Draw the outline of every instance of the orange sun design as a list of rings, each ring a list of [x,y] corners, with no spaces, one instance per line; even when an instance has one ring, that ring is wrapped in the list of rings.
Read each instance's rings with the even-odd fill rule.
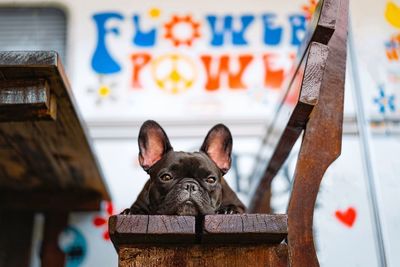
[[[186,45],[191,46],[194,40],[200,37],[199,29],[200,23],[194,21],[191,16],[184,16],[180,17],[175,15],[171,19],[171,20],[164,25],[166,31],[165,38],[171,40],[174,46]]]

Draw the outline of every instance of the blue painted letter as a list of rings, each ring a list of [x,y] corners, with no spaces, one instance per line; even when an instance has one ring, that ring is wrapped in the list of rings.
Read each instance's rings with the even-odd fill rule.
[[[224,42],[225,33],[230,32],[232,37],[232,45],[246,45],[247,43],[244,37],[245,32],[250,24],[254,20],[254,16],[250,15],[245,15],[240,17],[241,23],[242,25],[240,30],[233,30],[233,16],[226,16],[219,19],[223,19],[223,29],[217,30],[217,16],[211,15],[206,17],[211,29],[212,35],[212,39],[210,43],[213,46],[223,46]]]
[[[113,13],[101,13],[93,15],[93,19],[95,20],[97,28],[98,38],[97,42],[97,46],[92,58],[92,67],[97,73],[102,74],[110,74],[115,73],[120,71],[121,69],[118,63],[112,58],[107,49],[106,44],[106,37],[107,33],[112,33],[119,36],[119,29],[115,28],[106,29],[105,25],[109,19],[114,19],[123,20],[124,17],[119,13]]]
[[[147,32],[143,32],[140,28],[140,15],[134,15],[133,18],[134,27],[136,31],[136,32],[133,39],[133,43],[138,46],[147,47],[154,46],[156,38],[156,29],[154,28]]]
[[[288,17],[292,28],[292,35],[291,44],[297,46],[299,46],[304,37],[306,30],[306,20],[304,16],[302,15],[293,15]]]
[[[275,14],[264,14],[262,17],[263,24],[264,30],[264,44],[269,45],[277,45],[281,42],[282,32],[283,31],[282,27],[280,27],[274,26],[273,20],[277,17],[276,16]]]

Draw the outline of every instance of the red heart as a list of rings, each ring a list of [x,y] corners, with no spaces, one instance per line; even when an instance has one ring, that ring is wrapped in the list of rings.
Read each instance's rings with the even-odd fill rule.
[[[352,227],[355,221],[356,217],[356,210],[352,207],[350,207],[345,211],[336,210],[335,215],[338,220],[344,224],[349,227]]]

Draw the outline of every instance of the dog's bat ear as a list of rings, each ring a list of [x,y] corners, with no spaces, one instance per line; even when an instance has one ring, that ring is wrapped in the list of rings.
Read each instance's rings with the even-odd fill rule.
[[[139,149],[139,163],[146,172],[167,153],[173,149],[167,136],[165,132],[160,125],[156,122],[152,120],[147,120],[149,121],[144,122],[140,129],[138,141]]]
[[[209,131],[200,149],[200,150],[208,155],[214,162],[223,173],[224,174],[230,169],[231,163],[232,141],[232,136],[229,129],[225,125],[221,124],[217,124]]]

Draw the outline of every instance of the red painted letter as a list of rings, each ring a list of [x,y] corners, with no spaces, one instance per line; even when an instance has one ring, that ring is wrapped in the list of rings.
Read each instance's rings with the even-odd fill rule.
[[[264,84],[265,87],[279,90],[282,87],[285,75],[285,71],[284,68],[275,68],[274,70],[273,66],[274,64],[270,62],[276,59],[277,55],[272,53],[268,53],[268,54],[263,55],[263,61],[265,69]]]
[[[245,70],[254,57],[251,55],[240,55],[238,58],[239,64],[237,73],[233,73],[230,69],[230,56],[226,55],[222,55],[219,59],[215,59],[209,55],[202,55],[201,58],[205,68],[207,76],[207,79],[205,87],[207,91],[214,91],[220,88],[220,79],[223,74],[228,77],[228,84],[229,88],[234,89],[246,89],[246,87],[242,81],[242,77]],[[211,68],[212,63],[217,61],[218,66],[216,75],[212,73]]]
[[[149,54],[145,53],[140,53],[136,54],[132,54],[131,56],[131,59],[133,67],[132,76],[132,87],[135,88],[142,88],[142,85],[141,85],[139,76],[142,69],[146,64],[150,61],[151,57]]]

